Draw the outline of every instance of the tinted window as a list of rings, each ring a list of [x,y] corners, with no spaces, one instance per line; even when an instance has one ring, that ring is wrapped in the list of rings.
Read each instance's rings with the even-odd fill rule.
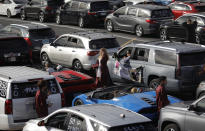
[[[150,12],[148,11],[139,9],[138,12],[138,17],[146,17],[144,18],[149,17],[150,17]]]
[[[205,52],[201,52],[197,53],[193,53],[185,54],[180,54],[180,60],[181,66],[186,66],[197,65],[201,65],[205,64],[205,59],[204,55],[205,57]]]
[[[165,9],[161,10],[156,10],[152,11],[152,18],[156,18],[167,17],[172,17],[173,15],[171,10],[169,9]]]
[[[0,80],[0,97],[6,98],[7,91],[8,85],[8,83],[2,80]]]
[[[48,28],[46,29],[37,29],[29,30],[29,36],[34,39],[41,39],[50,38],[54,38],[55,37],[55,33],[52,29]]]
[[[158,64],[168,65],[172,66],[176,66],[177,62],[177,56],[174,52],[170,52],[166,51],[155,50],[155,63]]]
[[[114,12],[117,14],[120,15],[125,15],[125,10],[126,12],[127,7],[123,7]]]
[[[80,40],[76,38],[70,37],[68,38],[68,42],[67,46],[69,47],[80,48],[84,48],[83,42]]]
[[[129,8],[128,11],[127,15],[128,14],[129,15],[136,16],[137,9],[135,8]]]
[[[195,6],[195,9],[200,12],[205,12],[205,6]]]
[[[118,57],[121,58],[122,58],[127,55],[127,52],[128,50],[132,52],[133,47],[125,47],[125,48],[121,50],[118,54]]]
[[[71,8],[76,9],[78,9],[79,3],[80,2],[72,2],[71,4]]]
[[[88,9],[88,7],[87,3],[81,2],[79,8],[80,9]]]
[[[58,46],[63,46],[67,45],[68,38],[66,37],[63,37],[59,38],[59,39],[55,41],[55,45]]]
[[[98,11],[109,10],[110,8],[109,2],[107,1],[103,1],[101,2],[93,2],[90,4],[91,8],[90,6],[90,11]]]
[[[137,60],[144,61],[148,61],[149,53],[149,49],[137,48],[136,48],[132,59]]]
[[[12,0],[15,2],[13,3],[20,4],[26,4],[27,2],[27,0]]]
[[[17,83],[12,83],[11,88],[12,86],[12,98],[20,98],[35,97],[37,90],[38,90],[37,81],[32,81],[34,82]],[[55,79],[50,79],[52,80],[47,80],[48,86],[48,90],[52,93],[50,94],[55,94],[59,93],[59,89]]]
[[[106,48],[106,49],[119,47],[119,44],[115,38],[109,38],[111,39],[106,38],[108,39],[99,39],[90,41],[89,48],[92,49],[97,49]]]

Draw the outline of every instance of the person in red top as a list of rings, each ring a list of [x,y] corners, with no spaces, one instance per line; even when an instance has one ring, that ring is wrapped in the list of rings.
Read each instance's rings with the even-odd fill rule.
[[[48,105],[46,101],[48,96],[50,93],[48,91],[47,86],[47,82],[44,80],[40,80],[37,84],[39,88],[40,89],[36,92],[35,101],[36,112],[37,112],[39,118],[44,117],[48,115],[48,107],[52,105]]]
[[[165,88],[167,84],[167,80],[165,76],[163,76],[159,78],[160,85],[157,87],[156,92],[156,99],[157,109],[159,113],[160,111],[160,109],[164,107],[170,103],[167,96],[166,89]]]

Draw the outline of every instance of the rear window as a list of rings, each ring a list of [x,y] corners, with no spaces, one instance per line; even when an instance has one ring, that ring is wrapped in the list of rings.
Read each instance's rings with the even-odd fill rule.
[[[205,12],[205,6],[195,6],[195,9],[200,12]]]
[[[155,62],[156,64],[160,64],[172,66],[176,66],[177,62],[177,54],[173,52],[164,51],[156,50],[155,51]]]
[[[8,82],[6,82],[2,80],[0,80],[0,97],[5,98],[6,98],[6,95],[8,86]]]
[[[102,39],[94,40],[90,41],[89,48],[92,49],[99,49],[104,48],[108,49],[111,48],[115,48],[119,47],[119,44],[115,38],[112,38],[108,39]]]
[[[122,126],[116,127],[109,129],[109,131],[155,131],[155,130],[154,126],[150,123],[136,123],[138,124],[134,124]]]
[[[152,13],[151,17],[154,18],[159,18],[168,17],[172,17],[173,15],[171,10],[169,9],[165,9],[161,10],[156,10],[152,11]]]
[[[110,8],[109,2],[107,1],[103,1],[101,2],[92,2],[90,5],[90,11],[98,11],[109,10]]]
[[[12,0],[15,2],[13,3],[20,4],[26,4],[27,2],[27,0]]]
[[[200,52],[198,53],[194,53],[184,54],[180,54],[180,60],[181,66],[186,66],[197,65],[201,65],[205,64],[205,52]]]
[[[55,37],[55,33],[52,29],[48,28],[46,29],[37,29],[29,30],[29,34],[31,38],[41,39],[50,38],[54,38]]]
[[[38,90],[37,81],[32,82],[18,83],[12,83],[11,87],[12,89],[12,98],[15,99],[20,98],[35,97],[37,90]],[[48,90],[52,93],[50,94],[55,94],[59,93],[59,89],[55,79],[49,79],[51,80],[47,80],[48,84]]]

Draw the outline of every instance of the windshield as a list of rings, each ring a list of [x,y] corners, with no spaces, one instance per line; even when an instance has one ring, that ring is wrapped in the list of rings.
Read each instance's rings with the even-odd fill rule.
[[[101,2],[92,2],[90,6],[91,6],[90,9],[90,11],[98,11],[109,10],[110,8],[109,2],[107,1],[103,1]]]
[[[27,0],[12,0],[15,2],[13,3],[20,4],[26,4],[27,2]]]
[[[198,52],[196,53],[192,53],[180,54],[180,60],[181,66],[186,66],[197,65],[201,65],[205,64],[205,59],[204,55],[205,57],[205,52]]]
[[[21,98],[34,97],[36,95],[37,89],[38,91],[37,81],[31,81],[33,82],[17,83],[12,83],[11,88],[12,86],[12,98]],[[59,89],[55,79],[49,79],[51,80],[47,80],[48,86],[48,90],[52,93],[50,94],[55,94],[59,93]]]
[[[31,38],[38,39],[50,38],[54,38],[55,37],[55,33],[52,29],[48,28],[49,29],[35,29],[29,30],[29,34]]]
[[[106,48],[106,49],[119,47],[119,44],[115,38],[108,38],[110,39],[107,38],[105,39],[99,39],[90,41],[89,47],[91,48],[89,49],[97,49]]]
[[[205,5],[201,6],[195,6],[195,9],[200,12],[205,12]]]
[[[163,9],[159,10],[156,10],[152,11],[152,16],[150,17],[155,18],[159,18],[168,17],[172,17],[173,15],[171,10],[169,9]]]

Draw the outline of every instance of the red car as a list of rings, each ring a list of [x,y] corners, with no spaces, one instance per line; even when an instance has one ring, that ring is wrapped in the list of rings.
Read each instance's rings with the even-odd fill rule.
[[[174,2],[168,5],[171,9],[175,17],[174,19],[176,19],[184,14],[189,13],[204,12],[205,12],[205,3],[201,2],[194,1],[190,1],[182,2],[177,1],[175,2]]]

